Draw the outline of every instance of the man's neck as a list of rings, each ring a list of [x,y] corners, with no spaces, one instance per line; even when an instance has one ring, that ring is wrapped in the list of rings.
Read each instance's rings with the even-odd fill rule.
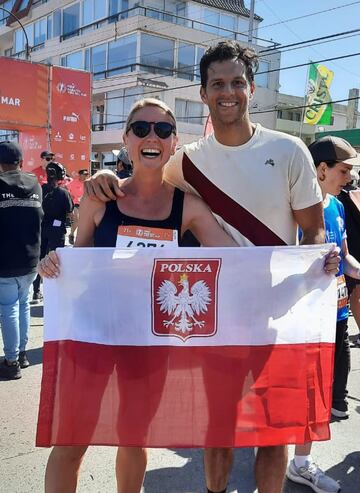
[[[249,121],[245,121],[240,125],[214,125],[214,132],[216,139],[220,144],[228,146],[238,146],[242,145],[246,143],[250,140],[253,135],[255,131],[256,125]]]

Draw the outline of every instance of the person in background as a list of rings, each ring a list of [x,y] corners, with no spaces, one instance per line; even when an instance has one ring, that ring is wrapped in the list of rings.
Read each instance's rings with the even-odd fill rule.
[[[345,186],[337,198],[344,204],[347,229],[347,237],[349,252],[360,262],[360,190],[358,186],[358,175],[356,171],[352,169],[352,182]],[[359,331],[356,342],[360,346],[360,281],[354,279],[346,276],[346,280],[348,289],[351,310]]]
[[[117,177],[121,179],[126,178],[127,178],[132,175],[132,165],[128,155],[128,153],[125,147],[123,147],[120,151],[119,155],[117,156],[116,173]]]
[[[326,238],[326,242],[335,243],[340,248],[341,256],[340,268],[337,275],[338,283],[338,306],[336,330],[334,378],[331,414],[338,419],[346,419],[349,415],[347,397],[347,381],[350,368],[350,352],[348,330],[348,298],[344,273],[354,279],[360,279],[360,264],[349,252],[347,244],[346,225],[346,219],[343,205],[336,197],[351,179],[350,172],[354,164],[360,163],[360,159],[355,150],[348,142],[343,139],[336,137],[327,136],[312,143],[309,148],[315,164],[317,175],[323,198]],[[312,442],[295,446],[295,455],[287,470],[287,477],[294,482],[306,485],[313,489],[316,493],[337,493],[340,489],[340,485],[333,479],[325,474],[313,460],[311,454]]]
[[[78,226],[80,201],[84,193],[84,181],[88,178],[89,174],[88,169],[80,169],[75,175],[72,181],[68,183],[67,188],[71,196],[74,206],[72,217],[70,221],[71,223],[71,231],[69,237],[69,242],[72,246],[74,243],[74,238],[76,230]]]
[[[41,186],[47,182],[46,168],[49,163],[54,161],[55,159],[55,154],[49,151],[45,150],[40,153],[41,162],[40,166],[36,167],[31,173],[35,174]]]
[[[27,368],[29,364],[26,353],[30,323],[29,291],[36,274],[36,266],[39,259],[40,249],[40,231],[42,215],[42,191],[37,179],[33,174],[23,172],[21,168],[23,159],[21,149],[17,144],[8,141],[0,143],[0,230],[1,234],[0,249],[0,317],[5,357],[0,366],[0,377],[9,380],[21,378],[21,368]]]
[[[70,217],[73,210],[73,203],[70,194],[66,188],[59,186],[65,177],[65,169],[60,163],[52,162],[47,167],[47,183],[42,186],[42,192],[43,198],[42,205],[44,213],[41,228],[41,242],[40,259],[44,257],[50,250],[54,250],[59,247],[64,247],[65,243],[66,225],[67,217]],[[35,303],[41,301],[42,297],[40,290],[41,277],[38,275],[33,284],[33,297],[32,301]]]

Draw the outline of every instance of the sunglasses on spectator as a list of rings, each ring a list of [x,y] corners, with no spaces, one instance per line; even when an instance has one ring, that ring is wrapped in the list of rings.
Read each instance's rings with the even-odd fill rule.
[[[53,161],[54,157],[45,157],[45,160],[49,162],[52,161]]]
[[[176,128],[173,124],[166,122],[161,122],[135,121],[130,124],[128,129],[127,129],[126,133],[128,133],[130,129],[133,131],[134,135],[139,138],[143,138],[147,136],[151,131],[151,127],[153,124],[155,134],[162,139],[167,139],[173,133],[175,136],[176,132]]]

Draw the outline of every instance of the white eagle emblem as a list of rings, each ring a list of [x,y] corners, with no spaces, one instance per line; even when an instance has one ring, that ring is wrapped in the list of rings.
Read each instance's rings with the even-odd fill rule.
[[[156,301],[160,305],[160,311],[173,317],[168,320],[163,320],[164,327],[174,326],[175,330],[184,334],[191,332],[194,325],[203,328],[205,322],[195,318],[195,314],[198,315],[207,312],[210,301],[211,303],[210,290],[207,284],[202,280],[195,282],[189,291],[189,282],[187,274],[182,274],[179,283],[183,289],[178,293],[175,284],[168,280],[164,280],[158,288]]]

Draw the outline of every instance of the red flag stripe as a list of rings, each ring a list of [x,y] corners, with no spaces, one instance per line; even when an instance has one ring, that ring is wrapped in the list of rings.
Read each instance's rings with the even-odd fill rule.
[[[112,445],[158,447],[217,447],[266,446],[329,439],[329,425],[334,344],[324,343],[265,346],[176,347],[154,346],[110,346],[65,340],[45,343],[43,383],[37,433],[37,446],[66,445]]]
[[[286,245],[286,243],[263,223],[248,211],[222,191],[203,174],[199,170],[184,152],[182,164],[184,179],[198,192],[214,213],[218,215],[225,221],[237,230],[256,246],[275,246]]]

